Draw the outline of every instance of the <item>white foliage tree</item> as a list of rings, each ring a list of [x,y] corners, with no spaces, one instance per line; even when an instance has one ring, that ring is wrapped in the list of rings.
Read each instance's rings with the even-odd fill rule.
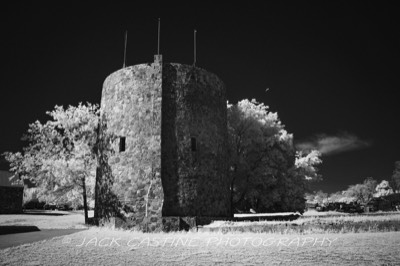
[[[228,122],[230,157],[231,202],[233,210],[247,210],[251,208],[260,211],[272,210],[281,211],[292,211],[296,210],[303,211],[305,203],[304,196],[307,180],[313,180],[318,178],[316,165],[321,163],[318,152],[313,150],[310,154],[296,153],[293,143],[293,135],[287,132],[278,117],[278,113],[269,111],[269,107],[254,100],[241,100],[236,104],[228,104]]]
[[[392,188],[390,186],[388,181],[384,180],[379,184],[377,185],[375,191],[377,192],[374,195],[374,197],[380,197],[389,195],[394,193]]]
[[[66,110],[61,106],[56,106],[54,110],[46,113],[53,119],[43,124],[37,121],[29,125],[28,133],[23,138],[28,142],[28,146],[24,148],[23,154],[19,152],[13,153],[5,153],[5,157],[10,163],[12,171],[19,173],[20,177],[31,180],[37,187],[40,191],[39,195],[44,198],[73,202],[83,202],[85,213],[85,222],[88,222],[88,216],[87,197],[92,198],[94,193],[95,175],[96,163],[95,148],[97,136],[98,118],[99,110],[98,106],[89,103],[86,105],[80,104],[76,107],[70,105]]]

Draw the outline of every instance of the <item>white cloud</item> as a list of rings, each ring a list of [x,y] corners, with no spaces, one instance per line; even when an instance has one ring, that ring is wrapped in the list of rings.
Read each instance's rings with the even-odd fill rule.
[[[356,136],[348,133],[344,133],[337,136],[319,135],[312,140],[299,143],[296,145],[296,149],[308,151],[313,150],[317,150],[324,155],[330,155],[344,152],[358,149],[363,148],[370,146],[369,142],[361,140]]]

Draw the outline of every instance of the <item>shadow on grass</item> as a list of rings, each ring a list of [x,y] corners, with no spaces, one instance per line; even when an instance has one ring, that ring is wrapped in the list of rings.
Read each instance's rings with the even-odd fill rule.
[[[62,216],[70,214],[68,213],[51,212],[49,212],[42,210],[26,210],[22,213],[19,214],[26,215],[36,215],[53,216]]]
[[[38,227],[34,226],[26,226],[20,225],[22,226],[0,226],[0,235],[12,234],[21,233],[31,232],[36,231],[40,231],[40,229]]]

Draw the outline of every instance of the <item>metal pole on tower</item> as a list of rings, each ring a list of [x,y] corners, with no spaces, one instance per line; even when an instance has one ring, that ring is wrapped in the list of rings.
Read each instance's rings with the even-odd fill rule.
[[[157,54],[160,55],[160,17],[158,20],[158,43]]]
[[[126,29],[125,34],[125,38],[124,51],[124,55],[123,68],[127,67],[126,66],[126,60],[127,44],[127,35],[128,33]]]
[[[195,66],[196,62],[196,34],[197,32],[195,28],[194,33],[194,61],[193,66]]]

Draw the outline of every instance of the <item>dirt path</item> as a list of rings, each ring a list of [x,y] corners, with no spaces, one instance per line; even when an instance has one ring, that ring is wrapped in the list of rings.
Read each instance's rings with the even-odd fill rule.
[[[14,247],[19,245],[31,243],[43,240],[70,234],[82,231],[87,229],[87,227],[84,223],[84,219],[83,212],[46,211],[41,211],[33,211],[21,214],[9,214],[0,215],[0,249],[4,249],[10,247]]]

